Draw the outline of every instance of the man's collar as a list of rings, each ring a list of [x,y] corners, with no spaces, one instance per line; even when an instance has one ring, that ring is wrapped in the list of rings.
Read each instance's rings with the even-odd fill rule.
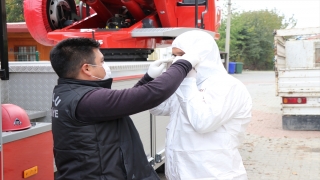
[[[111,89],[111,84],[112,86],[113,79],[111,78],[105,80],[93,81],[86,80],[72,79],[63,78],[59,78],[58,80],[58,84],[77,84],[81,85],[97,87],[101,87]]]

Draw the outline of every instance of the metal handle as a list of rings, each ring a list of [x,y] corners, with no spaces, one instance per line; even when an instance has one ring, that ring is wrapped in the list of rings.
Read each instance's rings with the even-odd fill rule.
[[[202,29],[206,28],[204,26],[204,16],[207,12],[208,8],[208,1],[210,0],[206,0],[205,11],[202,12],[201,19],[201,24],[200,28]]]
[[[195,28],[198,28],[198,0],[195,0]]]

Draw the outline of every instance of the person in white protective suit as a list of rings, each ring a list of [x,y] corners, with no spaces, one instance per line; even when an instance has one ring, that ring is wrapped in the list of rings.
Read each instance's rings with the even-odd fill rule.
[[[201,62],[188,74],[174,94],[160,105],[150,110],[153,115],[170,116],[170,121],[167,127],[166,142],[166,150],[165,173],[168,180],[186,180],[190,179],[213,180],[247,180],[247,175],[238,148],[247,126],[250,121],[251,117],[252,102],[251,97],[246,88],[239,80],[228,74],[222,64],[218,47],[213,37],[204,31],[195,30],[186,32],[178,36],[172,43],[172,50],[173,54],[178,56],[174,60],[182,59],[201,58]]]

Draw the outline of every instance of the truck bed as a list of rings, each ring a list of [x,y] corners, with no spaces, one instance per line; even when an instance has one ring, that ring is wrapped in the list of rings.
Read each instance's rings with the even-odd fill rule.
[[[275,51],[275,67],[276,89],[276,95],[281,97],[282,101],[281,105],[282,115],[282,121],[283,129],[292,130],[320,130],[320,38],[313,38],[320,34],[320,28],[303,28],[301,29],[284,29],[275,31],[274,43]],[[296,102],[289,102],[288,98],[295,99]],[[302,102],[302,99],[306,99],[306,103]]]

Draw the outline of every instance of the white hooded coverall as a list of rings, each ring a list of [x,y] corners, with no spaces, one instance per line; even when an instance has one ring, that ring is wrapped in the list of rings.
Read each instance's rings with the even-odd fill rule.
[[[191,179],[204,180],[247,180],[247,175],[238,148],[241,139],[251,118],[252,101],[251,97],[246,88],[241,82],[227,73],[221,62],[219,50],[215,41],[212,36],[205,32],[196,30],[184,33],[177,37],[173,42],[172,47],[177,47],[186,53],[190,53],[201,57],[201,61],[196,67],[197,74],[196,78],[185,78],[175,93],[163,103],[149,111],[154,115],[170,116],[170,121],[167,127],[166,142],[166,152],[165,171],[167,179],[172,180],[187,180]]]

